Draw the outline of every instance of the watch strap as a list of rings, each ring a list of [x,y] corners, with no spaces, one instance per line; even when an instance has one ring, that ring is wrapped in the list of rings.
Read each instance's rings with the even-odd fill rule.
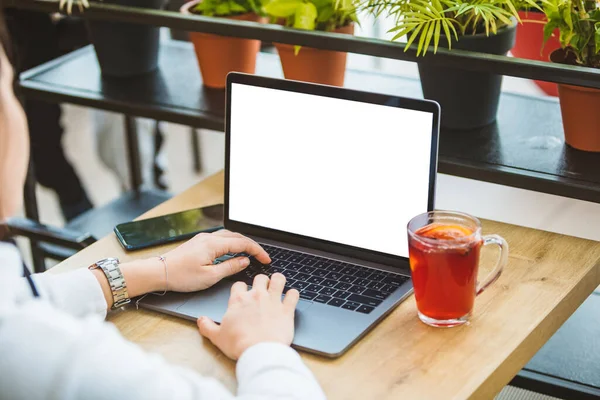
[[[114,310],[124,306],[131,301],[129,297],[125,280],[119,266],[119,260],[115,258],[108,258],[98,261],[89,267],[91,269],[101,269],[106,277],[112,293],[113,299],[113,305],[111,309]]]

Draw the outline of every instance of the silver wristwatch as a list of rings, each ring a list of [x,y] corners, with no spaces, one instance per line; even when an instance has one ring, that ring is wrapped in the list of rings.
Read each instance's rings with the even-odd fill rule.
[[[110,286],[113,298],[113,304],[112,309],[114,310],[124,306],[131,301],[129,297],[125,280],[119,266],[119,260],[115,258],[107,258],[97,262],[89,267],[90,270],[97,269],[101,269],[106,277]]]

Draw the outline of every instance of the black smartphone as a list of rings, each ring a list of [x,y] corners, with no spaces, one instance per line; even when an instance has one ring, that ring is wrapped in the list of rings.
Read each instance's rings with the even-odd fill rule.
[[[176,213],[138,221],[134,221],[120,224],[115,227],[114,231],[122,246],[127,250],[136,250],[172,242],[186,240],[201,232],[212,232],[223,228],[223,204],[220,204],[196,209],[188,210]]]

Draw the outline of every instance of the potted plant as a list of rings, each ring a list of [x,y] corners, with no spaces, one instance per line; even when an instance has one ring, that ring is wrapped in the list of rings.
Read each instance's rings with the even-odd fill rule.
[[[553,52],[550,58],[552,62],[600,69],[600,6],[595,0],[546,0],[544,6],[544,10],[548,21],[543,30],[547,40],[555,29],[559,29],[560,33],[559,37],[561,48]],[[566,143],[577,149],[596,152],[600,152],[600,90],[569,85],[559,84],[558,89]]]
[[[99,64],[103,75],[110,76],[125,77],[152,72],[158,67],[159,43],[159,36],[160,28],[155,26],[108,21],[86,21],[90,39],[94,46]],[[105,3],[115,4],[132,7],[159,9],[163,6],[164,0],[104,0]]]
[[[544,26],[547,20],[540,3],[540,8],[533,8],[526,6],[518,12],[520,18],[522,23],[517,26],[516,31],[516,41],[511,53],[516,57],[540,61],[548,61],[551,52],[561,47],[558,38],[558,30],[555,30],[553,34],[544,45]],[[558,96],[558,88],[556,84],[549,82],[535,80],[537,86],[550,96]]]
[[[225,87],[227,74],[231,71],[253,74],[255,70],[257,54],[260,48],[260,40],[236,38],[190,31],[189,36],[194,45],[203,80],[203,84],[208,87],[221,89]],[[197,0],[184,4],[181,8],[181,12],[185,14],[193,14],[247,21],[263,22],[260,0]]]
[[[354,23],[357,22],[356,8],[352,0],[272,0],[263,8],[273,21],[295,29],[315,30],[349,34],[354,34]],[[343,86],[344,82],[347,53],[276,43],[274,44],[279,54],[285,78],[295,80],[339,86]]]
[[[428,52],[436,52],[439,46],[443,47],[502,55],[506,54],[514,44],[516,23],[519,19],[515,0],[368,0],[364,7],[376,15],[386,12],[396,20],[396,26],[389,31],[395,33],[392,41],[407,36],[406,50],[415,42],[418,54],[423,56]],[[418,64],[424,97],[439,102],[442,110],[441,125],[450,129],[470,129],[485,126],[495,122],[502,80],[502,76],[483,72],[475,72],[442,66],[432,63]],[[534,6],[534,0],[522,0]]]

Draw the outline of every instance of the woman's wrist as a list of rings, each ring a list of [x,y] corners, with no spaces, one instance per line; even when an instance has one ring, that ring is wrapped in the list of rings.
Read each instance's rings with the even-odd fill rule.
[[[145,259],[122,263],[119,267],[124,278],[128,293],[130,298],[136,297],[150,292],[161,291],[165,289],[166,282],[165,269],[163,262],[157,257],[153,258]],[[113,295],[105,275],[101,270],[96,269],[91,271],[99,282],[107,304],[107,308],[111,309],[113,302]]]
[[[158,256],[152,258],[132,261],[121,264],[120,268],[126,283],[130,297],[136,297],[151,292],[164,291],[167,283],[164,264]]]

